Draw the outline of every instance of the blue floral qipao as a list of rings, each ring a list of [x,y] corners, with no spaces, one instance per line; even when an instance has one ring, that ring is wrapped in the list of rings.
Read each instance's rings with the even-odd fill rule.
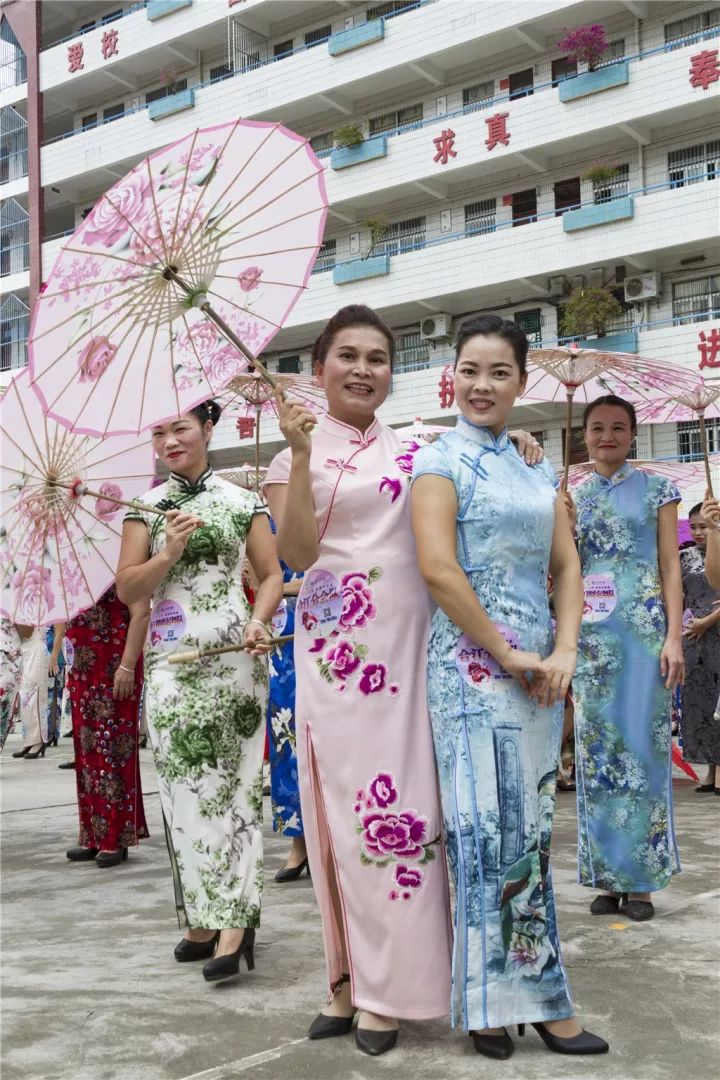
[[[542,710],[485,654],[463,663],[464,647],[461,632],[440,609],[432,620],[428,665],[428,697],[440,780],[447,845],[456,888],[452,1009],[454,1025],[459,1011],[465,1030],[568,1018],[574,1013],[561,957],[549,863],[555,788],[562,724],[562,705]],[[528,469],[509,439],[459,418],[455,429],[416,453],[413,478],[432,473],[452,480],[458,495],[457,557],[486,613],[517,647],[548,655],[553,645],[547,586],[556,494],[554,473],[546,462]]]
[[[576,759],[579,841],[579,882],[585,886],[620,892],[652,892],[663,888],[680,868],[673,827],[671,776],[671,696],[661,677],[659,659],[667,632],[658,561],[658,511],[663,505],[681,500],[677,488],[665,478],[642,472],[626,462],[610,479],[596,473],[575,493],[579,550],[586,589],[586,601],[579,643],[577,672],[574,679]],[[604,593],[602,605],[596,599]]]
[[[289,838],[303,836],[298,773],[295,718],[295,699],[296,683],[293,641],[288,641],[270,655],[270,675],[268,709],[268,735],[273,829]],[[283,635],[294,635],[296,596],[284,598],[286,617],[285,626],[277,631]],[[303,575],[293,571],[281,560],[284,583],[300,580]]]

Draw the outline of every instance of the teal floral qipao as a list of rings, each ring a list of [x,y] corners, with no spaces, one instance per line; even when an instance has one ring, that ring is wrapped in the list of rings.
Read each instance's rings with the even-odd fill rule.
[[[464,636],[440,608],[433,616],[428,655],[428,697],[440,781],[447,846],[456,889],[452,1009],[454,1025],[459,1014],[465,1030],[568,1018],[574,1013],[561,956],[549,862],[563,706],[542,709],[482,650]],[[513,646],[548,656],[553,647],[547,585],[556,498],[554,473],[546,461],[529,469],[504,431],[498,436],[461,418],[455,429],[415,455],[413,477],[432,474],[450,479],[458,493],[457,558],[486,613]]]
[[[191,537],[182,559],[171,569],[155,593],[146,654],[147,721],[160,785],[161,802],[175,881],[176,904],[181,925],[212,929],[259,926],[262,876],[262,766],[267,685],[267,663],[238,651],[171,666],[166,661],[171,652],[241,642],[243,627],[252,614],[240,581],[246,541],[255,514],[268,513],[258,497],[213,475],[210,468],[193,486],[176,474],[141,500],[167,509],[178,508],[196,515],[205,523]],[[164,545],[165,518],[131,511],[126,518],[142,520],[149,530],[152,555]]]
[[[665,478],[642,472],[626,462],[610,479],[596,473],[576,491],[578,545],[585,585],[585,609],[580,637],[577,670],[574,678],[576,758],[579,842],[579,884],[619,892],[650,892],[664,888],[680,868],[673,827],[671,775],[671,699],[660,673],[659,660],[666,634],[666,619],[658,561],[658,511],[664,505],[681,500],[677,488]]]

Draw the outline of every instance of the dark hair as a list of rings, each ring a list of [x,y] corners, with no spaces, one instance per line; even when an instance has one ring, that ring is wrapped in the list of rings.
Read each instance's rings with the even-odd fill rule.
[[[703,503],[701,502],[693,506],[689,511],[688,515],[688,519],[694,515],[699,514],[702,508]]]
[[[475,336],[489,337],[493,336],[498,337],[507,342],[511,347],[521,375],[526,373],[528,345],[527,337],[521,328],[515,323],[494,315],[488,316],[473,316],[462,323],[457,334],[455,366],[466,343]]]
[[[396,343],[394,333],[377,312],[365,305],[349,305],[340,309],[328,322],[320,336],[315,341],[312,352],[312,360],[313,364],[323,365],[334,339],[338,333],[345,329],[356,326],[368,326],[378,331],[385,336],[388,344],[391,368],[394,362],[396,349]]]
[[[637,420],[635,408],[631,403],[624,399],[613,394],[608,394],[600,397],[589,403],[585,408],[583,415],[583,431],[587,430],[590,416],[594,409],[603,406],[615,406],[623,409],[629,418],[632,432],[637,432]]]
[[[202,403],[190,410],[188,415],[194,415],[198,420],[202,428],[209,419],[212,423],[214,428],[217,424],[223,411],[221,405],[216,401],[211,399]]]

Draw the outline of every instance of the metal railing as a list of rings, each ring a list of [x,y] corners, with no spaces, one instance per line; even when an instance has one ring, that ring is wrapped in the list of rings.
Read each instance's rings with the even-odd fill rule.
[[[114,18],[105,22],[101,18],[91,26],[76,30],[67,35],[43,45],[42,51],[45,51],[58,45],[72,41],[103,26],[110,26],[115,22],[147,7],[147,0],[137,0],[137,2],[125,9]]]

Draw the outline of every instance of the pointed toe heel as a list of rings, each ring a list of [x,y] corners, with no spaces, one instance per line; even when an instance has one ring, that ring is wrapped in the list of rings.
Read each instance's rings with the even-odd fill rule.
[[[317,1040],[344,1036],[350,1033],[353,1024],[354,1016],[344,1017],[328,1016],[320,1013],[315,1019],[310,1026],[307,1037],[311,1040]]]
[[[127,861],[128,857],[128,848],[124,847],[112,852],[106,852],[100,851],[95,858],[96,865],[101,868],[106,868],[118,865],[122,862]]]
[[[379,1056],[393,1049],[397,1043],[398,1037],[398,1030],[386,1031],[378,1031],[362,1029],[358,1027],[355,1032],[355,1042],[358,1049],[369,1056]]]
[[[220,935],[220,931],[216,931],[213,937],[204,942],[196,942],[183,938],[176,946],[174,950],[174,957],[179,962],[190,962],[209,959],[213,957],[216,945]]]
[[[473,1041],[475,1051],[480,1054],[489,1058],[500,1060],[508,1059],[514,1053],[514,1043],[506,1031],[501,1035],[493,1035],[471,1032],[469,1033]],[[524,1029],[524,1025],[520,1025],[517,1032],[521,1035],[520,1026]]]
[[[306,869],[309,877],[310,874],[307,856],[297,867],[282,867],[276,874],[274,880],[279,883],[283,883],[298,880]]]
[[[240,946],[233,953],[217,956],[207,962],[203,968],[204,979],[209,982],[214,982],[239,975],[240,957],[245,959],[248,971],[254,970],[255,966],[254,956],[255,936],[255,928],[246,929]]]
[[[95,860],[100,849],[78,846],[67,850],[66,856],[68,860],[78,862],[91,861]]]
[[[543,1023],[533,1023],[532,1025],[550,1050],[556,1053],[571,1055],[590,1055],[607,1053],[610,1045],[603,1039],[583,1029],[578,1035],[567,1038],[563,1038],[550,1032]]]

